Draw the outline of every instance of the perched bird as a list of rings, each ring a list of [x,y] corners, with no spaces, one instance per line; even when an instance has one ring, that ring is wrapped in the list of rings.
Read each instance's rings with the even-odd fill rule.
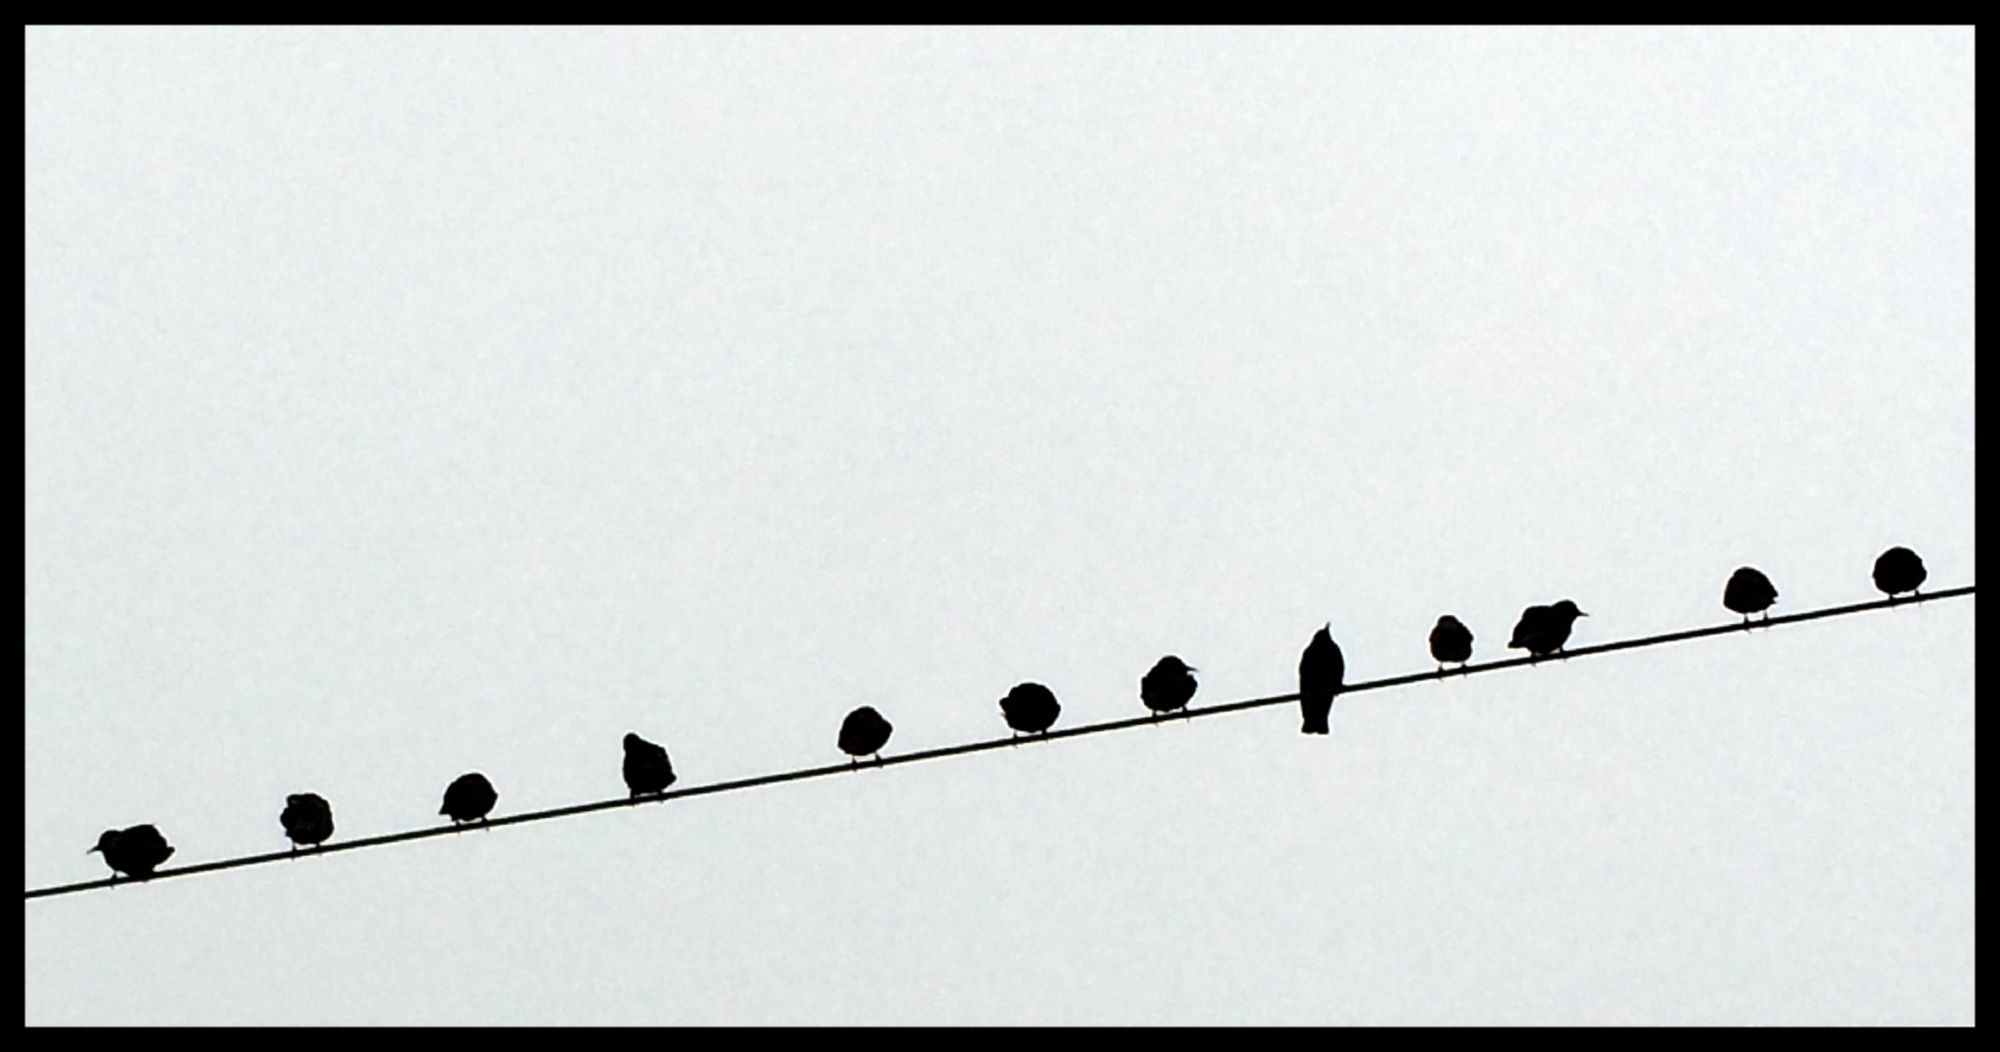
[[[286,834],[294,844],[293,851],[300,845],[317,846],[333,834],[334,824],[330,804],[321,796],[312,793],[288,794],[286,805],[280,816],[280,822]]]
[[[1878,557],[1873,570],[1873,579],[1877,588],[1893,598],[1899,593],[1906,592],[1916,593],[1927,577],[1927,572],[1919,556],[1910,549],[1898,546],[1890,548]]]
[[[141,879],[149,878],[155,869],[169,858],[175,850],[155,827],[148,823],[121,830],[108,830],[102,833],[96,845],[85,853],[99,852],[114,872],[114,884],[117,872]]]
[[[463,774],[450,784],[445,793],[440,813],[450,816],[455,824],[477,820],[484,820],[497,801],[497,793],[486,777],[478,772]]]
[[[1187,665],[1179,657],[1170,655],[1160,659],[1140,681],[1140,693],[1143,704],[1156,714],[1178,710],[1188,705],[1198,686],[1192,672],[1199,671]]]
[[[1750,567],[1741,567],[1733,573],[1726,585],[1723,597],[1723,605],[1731,611],[1743,615],[1744,623],[1749,624],[1749,615],[1760,612],[1768,619],[1768,609],[1778,597],[1778,593],[1772,583],[1762,572]]]
[[[1560,651],[1571,632],[1575,619],[1589,615],[1579,609],[1573,601],[1565,599],[1551,606],[1530,606],[1524,611],[1516,625],[1508,646],[1512,649],[1525,649],[1535,656],[1543,656]]]
[[[1344,659],[1339,647],[1330,637],[1330,623],[1316,633],[1302,654],[1299,665],[1299,692],[1303,718],[1302,734],[1329,734],[1328,720],[1334,697],[1341,687],[1344,676]]]
[[[1454,616],[1448,614],[1440,616],[1429,636],[1429,647],[1431,655],[1439,662],[1439,671],[1443,672],[1444,664],[1449,662],[1463,664],[1469,661],[1474,635]]]
[[[1009,727],[1017,732],[1045,734],[1058,717],[1061,707],[1052,691],[1041,683],[1026,682],[1015,686],[998,704]]]
[[[838,739],[839,748],[853,757],[872,755],[879,761],[879,751],[887,742],[893,730],[893,726],[872,707],[864,706],[850,712],[843,722]]]
[[[664,747],[647,741],[634,733],[628,733],[623,740],[624,755],[623,766],[623,777],[632,797],[636,798],[642,795],[663,793],[676,779]]]

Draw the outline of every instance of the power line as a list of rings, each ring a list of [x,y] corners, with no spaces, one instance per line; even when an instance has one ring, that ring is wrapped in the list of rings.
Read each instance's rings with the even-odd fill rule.
[[[331,843],[298,852],[276,851],[158,870],[149,879],[185,876],[447,835],[478,828],[492,828],[740,790],[843,773],[859,768],[887,767],[1009,747],[1028,741],[1070,738],[1156,724],[1164,717],[1145,715],[1056,730],[1026,738],[996,738],[895,755],[861,764],[832,764],[694,786],[636,800],[623,797],[492,818],[476,826],[444,825]],[[1547,658],[1523,657],[1506,658],[1452,669],[1400,675],[1343,686],[1340,696],[1527,665],[1659,645],[1936,600],[1974,595],[1975,587],[1969,585],[1898,600],[1893,598],[1774,616],[1745,624],[1729,623],[1574,648]],[[1295,702],[1297,692],[1185,709],[1166,718],[1195,718]],[[142,881],[105,879],[26,890],[29,900]]]

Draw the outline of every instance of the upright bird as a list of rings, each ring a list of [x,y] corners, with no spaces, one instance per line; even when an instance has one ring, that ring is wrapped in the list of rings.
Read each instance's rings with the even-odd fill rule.
[[[1177,656],[1169,655],[1160,659],[1140,680],[1140,692],[1142,703],[1157,716],[1161,713],[1172,712],[1186,707],[1197,690],[1197,683],[1192,673],[1198,670],[1187,665]]]
[[[1745,625],[1749,624],[1750,614],[1764,612],[1764,619],[1768,620],[1768,609],[1779,595],[1769,578],[1757,569],[1745,566],[1736,570],[1727,582],[1723,596],[1723,604],[1728,610],[1741,614]]]
[[[460,776],[449,785],[444,796],[440,814],[448,815],[455,824],[485,819],[497,801],[497,793],[486,777],[478,772],[471,772]]]
[[[174,853],[174,849],[153,825],[143,824],[121,830],[107,830],[102,833],[96,845],[85,853],[100,852],[104,860],[114,872],[113,883],[118,872],[139,879],[149,878],[157,867],[162,864]]]
[[[623,740],[624,755],[622,773],[632,798],[636,799],[642,795],[663,793],[676,779],[665,748],[646,740],[634,733],[628,733]]]
[[[1589,615],[1579,609],[1573,601],[1566,599],[1551,606],[1530,606],[1524,611],[1516,625],[1508,645],[1510,649],[1525,649],[1537,657],[1559,652],[1569,636],[1575,620]]]
[[[1429,647],[1431,655],[1439,662],[1439,671],[1443,672],[1445,663],[1457,663],[1463,666],[1470,658],[1474,637],[1468,628],[1454,616],[1449,614],[1440,616],[1429,636]]]
[[[872,755],[879,761],[879,751],[887,742],[893,730],[892,726],[875,708],[864,706],[851,711],[843,722],[838,738],[838,745],[842,751],[856,758]]]
[[[1061,707],[1053,692],[1041,683],[1025,682],[1014,687],[998,704],[1008,726],[1017,733],[1045,734],[1058,717]]]
[[[1344,659],[1339,647],[1330,636],[1330,622],[1316,633],[1302,654],[1299,665],[1299,693],[1302,712],[1302,734],[1330,734],[1328,721],[1334,697],[1341,688],[1344,677]]]
[[[333,815],[328,801],[313,792],[287,795],[285,806],[279,817],[285,833],[293,843],[292,851],[296,852],[298,845],[317,846],[330,837],[334,829]]]
[[[1894,599],[1897,594],[1904,592],[1917,593],[1920,585],[1927,579],[1927,571],[1918,555],[1910,549],[1898,546],[1888,549],[1878,557],[1873,570],[1873,579],[1876,587]]]

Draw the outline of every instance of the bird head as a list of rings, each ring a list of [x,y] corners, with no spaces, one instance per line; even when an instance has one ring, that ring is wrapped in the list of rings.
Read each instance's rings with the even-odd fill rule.
[[[119,830],[106,830],[101,835],[96,845],[89,849],[85,853],[106,852],[114,847],[120,835]]]
[[[1188,665],[1177,656],[1169,655],[1159,660],[1158,667],[1167,672],[1190,672],[1199,670]]]
[[[1552,612],[1573,618],[1590,616],[1585,612],[1581,611],[1572,600],[1563,599],[1551,608]]]
[[[627,733],[623,739],[623,747],[628,751],[636,748],[644,744],[644,740],[639,737],[636,733]]]

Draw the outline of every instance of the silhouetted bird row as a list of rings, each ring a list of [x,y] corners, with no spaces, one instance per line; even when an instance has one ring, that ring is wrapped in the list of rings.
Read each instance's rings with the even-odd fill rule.
[[[1331,708],[1344,683],[1344,655],[1331,636],[1329,623],[1316,632],[1302,653],[1297,671],[1303,734],[1328,734]],[[124,830],[106,830],[93,848],[115,872],[143,880],[175,852],[153,825],[137,825]],[[1507,648],[1525,650],[1534,658],[1561,653],[1577,619],[1590,616],[1567,598],[1553,604],[1528,606],[1516,623]],[[633,801],[663,795],[676,779],[665,748],[629,732],[624,738],[623,777]],[[1198,689],[1193,668],[1176,655],[1162,657],[1139,681],[1140,701],[1155,716],[1185,709]],[[1053,690],[1039,683],[1027,682],[1015,686],[999,703],[1002,716],[1014,734],[1047,734],[1062,710]],[[294,846],[318,846],[331,837],[334,827],[330,803],[315,793],[289,794],[279,822]],[[894,728],[874,707],[861,706],[843,719],[836,743],[855,765],[861,757],[879,758]],[[483,774],[471,771],[448,785],[440,812],[454,823],[485,822],[497,801],[497,791]],[[1779,594],[1767,575],[1749,566],[1735,570],[1724,587],[1723,605],[1749,625],[1751,614],[1767,614]],[[1872,575],[1876,587],[1893,599],[1904,592],[1915,594],[1928,575],[1920,558],[1910,549],[1895,546],[1878,556]],[[1470,660],[1474,635],[1457,617],[1448,614],[1439,617],[1429,636],[1429,649],[1442,675],[1448,662],[1463,666]]]

